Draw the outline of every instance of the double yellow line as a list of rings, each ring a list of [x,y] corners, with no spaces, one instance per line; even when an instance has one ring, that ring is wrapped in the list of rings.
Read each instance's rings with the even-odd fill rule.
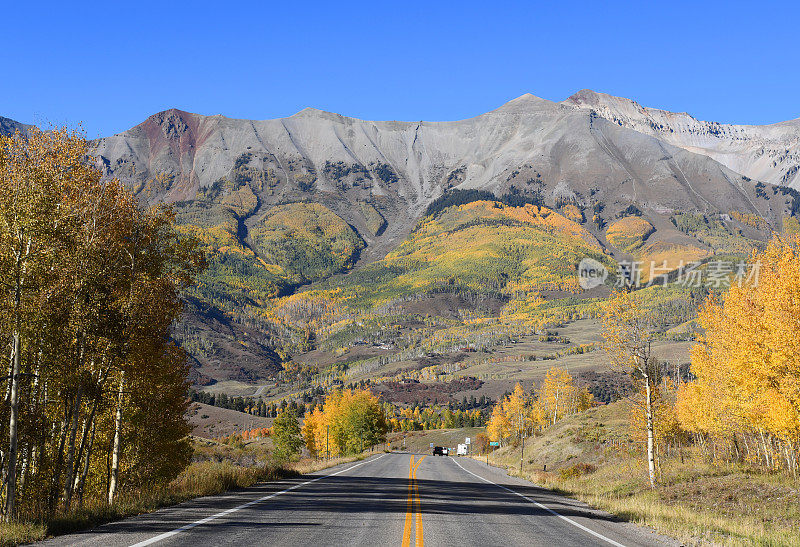
[[[414,500],[416,500],[416,531],[415,538],[417,547],[421,547],[424,545],[423,538],[423,530],[421,510],[421,505],[418,486],[416,479],[416,475],[418,468],[425,456],[420,457],[415,464],[414,456],[412,454],[409,464],[409,478],[407,502],[407,512],[406,512],[402,547],[410,547],[411,536],[414,518]]]

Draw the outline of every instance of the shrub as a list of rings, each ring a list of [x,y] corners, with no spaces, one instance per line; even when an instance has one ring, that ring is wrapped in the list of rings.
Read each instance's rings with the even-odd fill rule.
[[[578,463],[571,466],[559,470],[559,477],[564,480],[579,477],[592,473],[597,469],[594,465],[586,463]]]

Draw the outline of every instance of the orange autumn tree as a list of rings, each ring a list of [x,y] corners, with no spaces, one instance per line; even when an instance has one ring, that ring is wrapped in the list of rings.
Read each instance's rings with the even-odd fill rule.
[[[751,261],[756,269],[736,279],[721,300],[710,299],[698,315],[704,333],[692,350],[691,370],[696,379],[680,387],[677,404],[677,415],[683,427],[717,446],[728,449],[734,458],[746,456],[771,468],[786,467],[796,472],[800,447],[800,236],[776,236],[762,252],[754,252]]]

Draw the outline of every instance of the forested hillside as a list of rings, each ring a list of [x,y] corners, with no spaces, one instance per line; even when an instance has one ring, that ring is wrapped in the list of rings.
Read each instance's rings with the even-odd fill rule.
[[[185,293],[186,312],[173,334],[191,356],[193,384],[235,390],[296,377],[294,369],[323,370],[342,352],[398,361],[432,351],[469,345],[487,348],[519,335],[535,335],[575,318],[593,316],[591,302],[606,295],[601,287],[588,292],[577,286],[576,267],[583,257],[595,258],[611,272],[604,287],[617,283],[620,264],[637,263],[636,277],[645,283],[666,275],[674,280],[688,263],[710,263],[720,256],[733,265],[776,231],[796,230],[800,199],[791,188],[766,184],[734,172],[709,158],[662,141],[658,132],[646,132],[588,108],[588,100],[559,104],[525,95],[477,118],[453,122],[368,122],[311,109],[281,120],[248,121],[169,110],[155,115],[126,132],[92,142],[91,150],[101,171],[124,182],[143,204],[171,203],[181,232],[200,241],[208,257],[208,267]],[[682,310],[672,318],[676,327],[692,315],[685,313],[708,287],[673,286],[647,289],[654,303]],[[370,339],[385,349],[352,346]],[[2,131],[27,127],[7,122]]]
[[[512,386],[491,372],[478,372],[496,348],[514,342],[534,343],[578,320],[592,320],[612,287],[635,282],[673,340],[692,338],[697,305],[708,293],[718,292],[732,271],[774,231],[793,232],[800,203],[794,190],[750,180],[712,161],[598,116],[584,105],[560,105],[527,95],[471,120],[436,123],[367,122],[309,109],[287,119],[259,122],[200,116],[175,110],[159,113],[129,131],[91,143],[91,151],[105,177],[118,176],[143,204],[172,203],[178,231],[200,243],[209,265],[183,293],[185,311],[171,334],[190,356],[192,385],[215,392],[280,399],[298,390],[413,374],[452,375],[468,369],[481,377],[489,391],[463,394],[496,396]],[[578,284],[578,264],[589,257],[608,271],[603,284],[588,290]],[[530,353],[533,357],[594,350],[590,341]],[[713,283],[687,283],[687,267],[695,280],[707,276]],[[676,358],[689,359],[681,345]]]

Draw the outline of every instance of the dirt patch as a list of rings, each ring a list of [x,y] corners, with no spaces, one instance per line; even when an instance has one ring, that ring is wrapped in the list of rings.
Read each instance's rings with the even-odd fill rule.
[[[398,404],[413,404],[420,403],[445,404],[455,399],[452,394],[480,389],[484,382],[473,377],[464,377],[448,382],[424,383],[413,380],[399,382],[395,381],[386,382],[371,386],[372,391],[386,401]]]

